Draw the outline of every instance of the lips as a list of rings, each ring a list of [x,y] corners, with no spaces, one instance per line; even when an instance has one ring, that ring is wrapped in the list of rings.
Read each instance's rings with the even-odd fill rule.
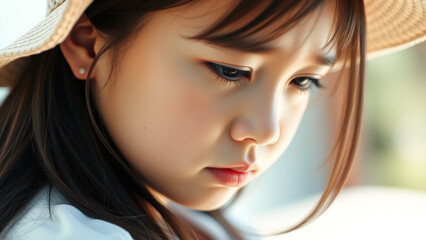
[[[252,171],[237,171],[241,169],[242,168],[207,168],[207,169],[212,176],[222,184],[227,186],[234,187],[239,187],[244,185],[249,180],[248,178],[251,172]]]

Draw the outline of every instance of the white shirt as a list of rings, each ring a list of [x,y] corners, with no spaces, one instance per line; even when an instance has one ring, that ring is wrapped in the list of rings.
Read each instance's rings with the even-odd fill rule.
[[[3,232],[0,235],[0,239],[11,240],[46,240],[50,239],[61,240],[123,240],[131,240],[133,239],[127,231],[116,225],[102,220],[90,218],[83,214],[80,210],[69,204],[52,188],[51,209],[51,215],[49,214],[48,187],[44,187],[31,201],[20,216]]]
[[[51,216],[49,213],[49,188],[44,186],[30,202],[23,211],[0,235],[0,240],[50,240],[48,239],[60,240],[133,240],[130,234],[125,230],[119,226],[103,220],[91,218],[85,215],[75,207],[71,205],[53,188],[51,198]],[[207,233],[214,239],[226,240],[231,239],[222,226],[209,216],[200,212],[194,211],[175,204],[173,204],[170,209],[178,214],[182,214]]]

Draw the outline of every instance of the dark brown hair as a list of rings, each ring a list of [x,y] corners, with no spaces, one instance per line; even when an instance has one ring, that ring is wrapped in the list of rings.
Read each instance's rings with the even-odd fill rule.
[[[58,46],[53,49],[24,59],[29,63],[22,76],[16,82],[0,110],[0,228],[0,232],[4,230],[43,186],[48,185],[55,188],[74,206],[88,216],[116,224],[127,230],[136,239],[170,239],[173,235],[183,239],[196,239],[197,235],[182,221],[154,198],[142,183],[143,176],[133,170],[112,141],[103,126],[91,95],[91,81],[76,81]],[[333,150],[332,174],[323,195],[315,209],[301,222],[287,232],[304,225],[320,214],[329,206],[343,186],[353,161],[359,133],[362,102],[365,49],[365,21],[363,1],[336,0],[334,32],[330,34],[330,45],[336,45],[338,59],[342,62],[346,88],[345,101],[340,134]],[[218,31],[245,17],[259,6],[259,0],[242,0],[236,2],[235,7],[223,18],[192,39],[247,51],[259,51],[258,46],[279,37],[313,11],[324,5],[325,0],[270,0],[262,11],[243,26],[228,32]],[[150,14],[156,11],[190,3],[184,0],[170,1],[149,0],[143,1],[95,0],[85,12],[97,31],[106,38],[106,44],[95,58],[88,75],[102,55],[109,51],[119,59],[127,42],[149,19]],[[273,23],[278,22],[286,15],[286,21],[262,39],[249,37]],[[241,239],[238,231],[228,224],[218,210],[207,213],[218,219],[235,239]],[[166,224],[166,228],[153,216],[158,212]]]

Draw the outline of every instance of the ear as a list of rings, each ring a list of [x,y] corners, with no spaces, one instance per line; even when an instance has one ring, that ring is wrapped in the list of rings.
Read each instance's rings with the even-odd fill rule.
[[[99,42],[101,41],[100,37],[94,29],[94,27],[84,13],[75,25],[65,40],[65,41],[60,44],[60,48],[74,75],[78,79],[85,80],[87,78],[88,71],[93,61],[95,56],[98,51]],[[96,74],[95,69],[92,72],[92,73],[90,78],[94,78]]]

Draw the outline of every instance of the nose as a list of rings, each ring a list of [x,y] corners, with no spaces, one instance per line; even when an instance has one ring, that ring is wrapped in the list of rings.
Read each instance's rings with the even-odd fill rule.
[[[251,100],[244,102],[244,106],[240,108],[240,113],[235,118],[231,125],[230,134],[232,139],[236,141],[251,141],[258,145],[267,145],[276,143],[280,135],[280,119],[279,96],[274,96],[274,94],[264,94],[264,96],[259,95],[251,97]]]

